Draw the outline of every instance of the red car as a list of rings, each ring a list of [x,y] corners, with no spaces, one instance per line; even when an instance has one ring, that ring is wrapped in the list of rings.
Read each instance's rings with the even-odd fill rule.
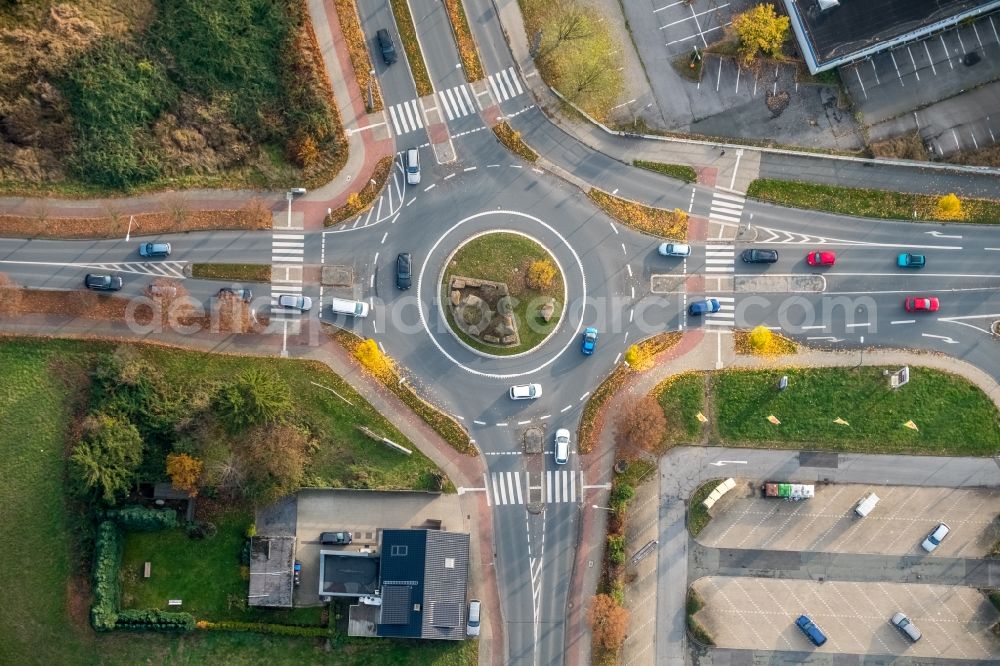
[[[836,258],[835,253],[826,251],[814,251],[807,254],[807,263],[811,266],[831,266],[835,264]]]
[[[939,301],[937,297],[915,297],[911,296],[904,299],[904,307],[907,312],[914,312],[921,311],[936,312],[939,308]]]

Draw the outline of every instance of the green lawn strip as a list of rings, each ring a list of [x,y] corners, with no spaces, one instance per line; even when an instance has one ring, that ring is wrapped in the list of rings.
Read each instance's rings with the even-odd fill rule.
[[[888,388],[888,380],[878,367],[857,368],[778,369],[763,371],[722,371],[712,376],[716,424],[721,439],[728,443],[751,446],[783,446],[872,453],[901,453],[988,456],[1000,451],[1000,420],[996,407],[980,389],[960,377],[923,367],[911,367],[909,383],[894,392]],[[775,386],[782,375],[789,376],[789,388],[779,392]],[[903,426],[910,419],[917,424],[919,432]],[[773,414],[782,424],[774,426],[766,419]],[[838,417],[847,421],[849,426],[833,423]]]
[[[704,601],[693,587],[689,587],[686,602],[686,609],[687,625],[690,632],[696,640],[704,645],[711,646],[715,645],[714,641],[711,636],[707,631],[694,617],[697,612],[704,607]]]
[[[562,275],[557,275],[551,286],[544,290],[533,290],[524,283],[525,270],[532,261],[547,259],[554,262],[550,254],[534,240],[516,234],[504,233],[494,233],[474,239],[460,248],[448,265],[441,288],[443,301],[447,302],[450,276],[461,276],[506,283],[514,300],[514,313],[521,344],[515,347],[503,347],[488,345],[465,334],[457,328],[449,308],[445,308],[447,319],[454,332],[467,344],[478,350],[497,355],[510,355],[523,352],[541,343],[558,324],[564,305],[564,284]],[[550,322],[544,323],[537,313],[539,305],[547,296],[556,300],[556,307]]]
[[[703,502],[719,484],[724,478],[717,478],[703,483],[692,495],[688,509],[688,528],[693,537],[697,537],[711,519],[708,509],[704,507]]]
[[[705,379],[703,373],[685,373],[667,378],[652,390],[652,394],[662,407],[667,424],[663,442],[665,447],[683,442],[697,444],[700,437],[702,424],[697,418],[697,414],[704,411],[704,399]]]
[[[237,282],[254,282],[267,283],[271,281],[271,265],[227,263],[193,263],[191,267],[192,271],[192,278],[200,279],[221,280]]]
[[[870,218],[933,221],[942,219],[936,212],[937,203],[941,195],[932,195],[843,187],[811,183],[770,179],[757,179],[750,184],[747,195],[754,198],[787,206]],[[961,198],[965,217],[955,221],[991,224],[1000,223],[1000,201],[983,199]]]
[[[396,20],[396,24],[403,44],[414,80],[418,96],[422,97],[433,94],[433,89],[427,69],[422,54],[407,0],[389,0]]]
[[[639,160],[634,160],[632,166],[652,171],[686,182],[691,183],[696,182],[697,178],[697,172],[691,167],[687,165],[673,164],[655,162]]]

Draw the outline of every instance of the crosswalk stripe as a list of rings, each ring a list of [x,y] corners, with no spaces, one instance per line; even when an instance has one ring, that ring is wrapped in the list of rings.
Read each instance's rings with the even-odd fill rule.
[[[732,215],[725,215],[720,213],[713,210],[709,216],[710,220],[718,220],[738,223],[741,219],[739,215],[734,216]]]
[[[711,208],[725,209],[729,209],[737,211],[742,211],[744,205],[731,202],[718,200],[720,201],[713,200],[711,204]]]
[[[546,470],[546,499],[547,503],[553,503],[552,480],[552,474],[551,470]]]
[[[413,100],[409,103],[413,106],[413,112],[417,128],[423,128],[424,126],[420,108],[418,105],[418,100]]]
[[[735,266],[706,266],[705,268],[706,272],[735,272]]]
[[[397,135],[399,135],[403,133],[400,128],[398,120],[395,106],[390,106],[390,113],[392,122]]]
[[[469,112],[466,108],[464,101],[459,93],[459,88],[453,88],[454,95],[457,106],[460,113],[460,117],[468,115]],[[449,91],[449,95],[451,95],[451,91]]]
[[[735,302],[735,297],[715,296],[714,298],[720,302],[720,304],[733,303]]]
[[[713,199],[722,199],[744,203],[745,201],[745,197],[740,195],[729,194],[716,191],[713,194]]]
[[[501,473],[499,486],[500,490],[500,496],[501,500],[500,503],[505,505],[508,503],[507,500],[505,481],[503,474]]]
[[[520,478],[520,474],[515,474],[514,478],[517,496],[517,504],[523,504],[523,497],[521,487]]]
[[[454,97],[452,88],[445,91],[445,92],[451,104],[454,115],[456,118],[461,117],[465,114],[461,113]]]
[[[518,476],[518,472],[507,472],[506,475],[507,475],[508,495],[510,499],[510,503],[513,504],[515,503],[514,485],[514,479]]]
[[[467,102],[470,109],[470,113],[477,111],[477,108],[473,101],[473,100],[468,91],[468,86],[463,85],[460,88]]]
[[[509,98],[507,91],[505,87],[502,79],[499,74],[495,74],[494,76],[496,79],[501,101],[507,101]]]
[[[272,254],[280,254],[299,255],[304,253],[304,248],[300,247],[296,248],[284,247],[272,247]]]
[[[304,234],[272,234],[272,239],[277,240],[304,240]]]
[[[508,89],[511,93],[510,97],[513,97],[514,86],[512,84],[509,78],[508,74],[506,70],[501,70],[500,74]]]
[[[405,110],[406,114],[409,124],[412,128],[416,129],[416,123],[413,116],[413,112],[411,108],[409,103],[403,103],[403,109]]]
[[[566,474],[569,476],[570,486],[570,501],[575,503],[576,499],[576,484],[575,482],[576,476],[575,472],[570,472]]]
[[[304,263],[304,258],[302,257],[286,256],[272,255],[272,264],[297,263]]]
[[[706,251],[706,257],[723,257],[733,259],[735,255],[734,251]]]
[[[496,84],[494,80],[493,75],[489,75],[488,80],[493,91],[494,97],[498,103],[501,101],[500,95]]]
[[[495,503],[499,504],[499,493],[497,489],[497,481],[496,476],[494,473],[491,477],[491,481],[493,489],[493,495]]]
[[[565,502],[569,501],[568,496],[568,482],[567,475],[563,474],[560,474],[562,486],[562,501]]]
[[[706,250],[734,250],[736,246],[729,244],[707,244],[704,246]]]
[[[293,292],[301,292],[303,288],[301,284],[272,284],[272,289],[277,289],[278,293]]]
[[[454,120],[454,115],[451,111],[445,91],[439,91],[438,94],[439,98],[446,113],[448,120]]]
[[[272,241],[272,247],[291,248],[295,248],[304,247],[304,241]]]
[[[515,71],[512,66],[507,69],[510,73],[510,76],[514,83],[518,95],[523,94],[523,89],[520,83]]]

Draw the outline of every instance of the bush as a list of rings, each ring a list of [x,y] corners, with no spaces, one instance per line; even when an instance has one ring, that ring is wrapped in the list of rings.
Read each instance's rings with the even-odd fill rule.
[[[594,640],[607,649],[616,650],[621,647],[626,637],[629,619],[629,612],[615,601],[613,597],[605,594],[598,594],[593,599],[588,614],[588,619],[592,628]]]
[[[326,637],[330,635],[330,630],[325,627],[314,627],[234,621],[222,621],[216,622],[200,620],[196,624],[197,629],[206,630],[244,632],[249,632],[290,636],[317,637]]]
[[[647,395],[626,405],[619,415],[616,425],[615,442],[619,452],[626,457],[638,457],[639,451],[656,452],[664,437],[666,426],[666,420],[662,409],[654,397]]]
[[[238,432],[257,425],[276,422],[291,410],[292,403],[290,390],[286,382],[278,375],[258,368],[250,368],[241,373],[237,378],[222,387],[216,399],[216,405],[219,415],[232,432]]]
[[[374,339],[367,339],[358,343],[354,350],[354,355],[364,368],[376,377],[384,381],[393,371],[391,362],[387,356],[383,353]]]
[[[70,474],[80,492],[112,504],[131,487],[135,477],[135,472],[142,460],[144,442],[135,426],[121,415],[101,412],[87,416],[83,423],[84,432],[83,439],[75,444],[70,459]]]
[[[173,488],[187,493],[192,497],[197,494],[197,485],[201,477],[204,465],[202,461],[185,453],[176,454],[172,453],[166,456],[166,470],[171,479]]]
[[[155,509],[139,506],[130,506],[120,509],[112,510],[105,512],[105,518],[115,522],[122,530],[150,532],[177,527],[178,523],[176,511],[172,510]]]
[[[611,535],[607,537],[608,559],[612,564],[619,565],[623,565],[626,559],[625,544],[624,536],[618,535]]]
[[[623,518],[628,505],[634,497],[635,493],[634,488],[630,485],[624,482],[620,482],[616,479],[612,487],[609,501],[612,509],[619,518]]]
[[[119,601],[119,572],[121,564],[123,548],[121,531],[114,522],[107,520],[99,525],[94,552],[93,585],[94,602],[91,608],[91,622],[96,631],[110,631],[116,627]]]
[[[195,627],[195,617],[189,613],[183,612],[169,612],[156,609],[123,609],[118,612],[116,628],[137,631],[186,632],[192,631]]]
[[[530,288],[538,290],[544,289],[550,287],[558,273],[557,268],[551,260],[545,259],[541,259],[532,262],[529,267],[527,273],[527,284]]]
[[[942,219],[962,219],[963,213],[960,199],[954,193],[950,193],[941,197],[937,203],[937,214]]]

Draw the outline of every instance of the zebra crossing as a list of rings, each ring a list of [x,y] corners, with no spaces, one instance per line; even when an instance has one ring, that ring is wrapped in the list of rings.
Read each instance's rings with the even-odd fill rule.
[[[291,233],[283,229],[281,233],[272,233],[272,261],[271,300],[271,322],[292,322],[293,328],[292,333],[297,333],[300,322],[300,313],[277,306],[277,298],[282,294],[301,295],[302,291],[305,236],[304,233]]]
[[[479,111],[478,107],[474,104],[473,99],[474,94],[470,95],[469,88],[465,83],[446,90],[438,91],[437,95],[440,103],[449,121],[475,113]]]
[[[709,326],[734,327],[735,323],[735,297],[711,296],[719,302],[720,306],[720,311],[713,313],[704,314],[704,325]]]
[[[706,244],[705,249],[705,271],[709,273],[733,273],[735,270],[735,246],[730,243],[716,243],[714,244]]]
[[[390,116],[396,135],[400,135],[421,129],[425,126],[424,123],[423,112],[418,99],[415,99],[400,103],[389,107]]]
[[[435,93],[434,98],[441,111],[441,118],[450,121],[477,113],[481,110],[476,92],[471,84],[461,84]],[[396,136],[424,129],[427,123],[423,104],[420,99],[412,99],[405,102],[389,105],[389,117]],[[523,94],[525,90],[513,66],[506,69],[487,76],[490,91],[496,103],[500,104]]]
[[[531,486],[531,472],[499,472],[491,473],[487,487],[488,501],[493,505],[522,505],[529,501],[530,491],[543,491],[541,496],[545,503],[576,503],[578,496],[578,482],[582,489],[582,477],[580,472],[568,470],[549,470],[536,479],[540,485]]]

